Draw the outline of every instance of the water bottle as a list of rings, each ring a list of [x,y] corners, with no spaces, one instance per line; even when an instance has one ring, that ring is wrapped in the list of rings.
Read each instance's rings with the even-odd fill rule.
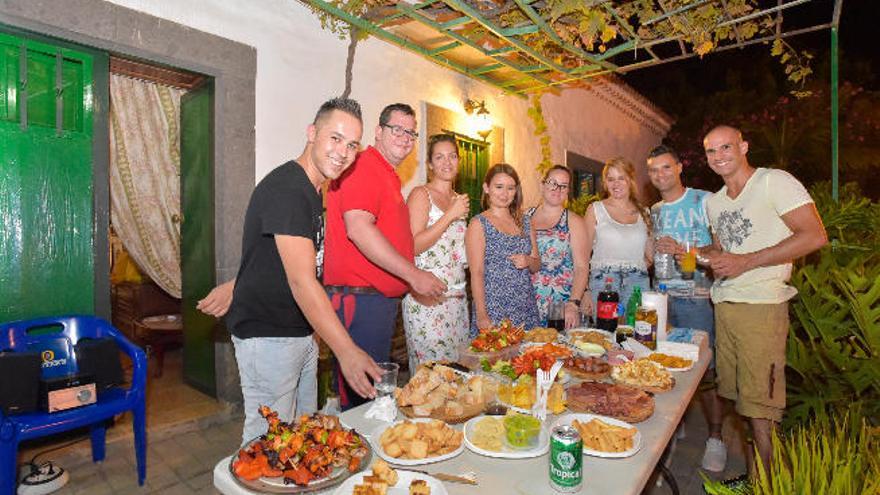
[[[674,254],[668,253],[660,253],[655,247],[654,254],[654,273],[656,279],[661,280],[671,279],[676,277],[675,262]],[[655,220],[655,230],[654,241],[656,245],[660,238],[666,236],[662,223],[662,215],[658,214]]]

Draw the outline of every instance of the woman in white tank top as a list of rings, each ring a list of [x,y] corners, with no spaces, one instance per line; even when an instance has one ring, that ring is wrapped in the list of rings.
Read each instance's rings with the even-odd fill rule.
[[[618,292],[621,302],[626,304],[635,286],[640,286],[643,292],[649,290],[650,284],[647,268],[653,256],[648,211],[641,205],[633,165],[623,158],[614,158],[606,163],[602,173],[603,183],[603,199],[590,205],[585,216],[588,251],[587,256],[590,268],[589,289],[582,302],[583,312],[594,312],[599,291],[604,290],[606,278],[612,278],[612,288]]]

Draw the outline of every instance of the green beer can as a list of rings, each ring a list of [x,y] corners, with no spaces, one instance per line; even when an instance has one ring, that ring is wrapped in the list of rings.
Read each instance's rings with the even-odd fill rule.
[[[582,470],[583,444],[579,432],[570,425],[556,426],[552,431],[551,436],[549,467],[550,486],[559,493],[574,493],[580,491],[583,478]]]

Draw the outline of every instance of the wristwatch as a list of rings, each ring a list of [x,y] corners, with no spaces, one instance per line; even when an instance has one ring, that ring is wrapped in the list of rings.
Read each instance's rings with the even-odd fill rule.
[[[581,301],[578,299],[570,299],[566,302],[570,303],[574,303],[578,308],[580,305]]]

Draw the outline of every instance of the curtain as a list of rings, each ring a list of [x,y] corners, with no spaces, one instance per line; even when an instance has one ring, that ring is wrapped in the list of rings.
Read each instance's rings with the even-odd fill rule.
[[[176,299],[181,297],[180,242],[180,157],[179,120],[180,98],[184,90],[111,74],[110,95],[110,166],[111,222],[126,249],[143,272]]]

